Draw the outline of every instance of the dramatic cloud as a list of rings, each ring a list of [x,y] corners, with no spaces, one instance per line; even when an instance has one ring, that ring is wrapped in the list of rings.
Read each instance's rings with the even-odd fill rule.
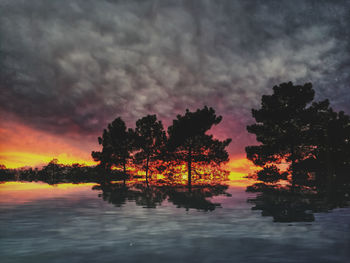
[[[253,141],[244,128],[251,121],[250,108],[259,106],[261,94],[271,93],[272,85],[287,81],[298,83],[313,82],[318,99],[329,98],[336,109],[350,112],[350,44],[350,1],[189,1],[131,1],[78,1],[0,0],[0,85],[1,91],[0,108],[4,126],[9,118],[17,120],[36,129],[71,138],[79,134],[82,145],[87,141],[91,142],[111,120],[120,115],[131,127],[136,119],[149,113],[156,113],[168,125],[175,116],[187,108],[192,109],[206,105],[214,107],[224,117],[222,126],[214,130],[218,136],[234,138],[230,150],[231,154],[243,153],[244,146]]]

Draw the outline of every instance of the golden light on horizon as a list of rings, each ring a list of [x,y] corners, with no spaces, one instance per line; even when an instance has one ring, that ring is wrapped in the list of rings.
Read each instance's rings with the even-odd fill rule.
[[[92,160],[89,151],[79,148],[80,144],[76,141],[68,140],[57,135],[50,134],[36,130],[22,124],[14,123],[10,123],[0,129],[0,164],[4,165],[8,168],[18,168],[27,166],[34,167],[41,166],[48,163],[54,158],[58,159],[59,163],[69,165],[69,164],[78,163],[88,165],[93,165],[97,163]]]
[[[1,163],[7,167],[12,169],[24,167],[36,167],[45,165],[53,159],[57,159],[59,164],[69,165],[77,163],[89,166],[92,165],[96,165],[96,162],[89,160],[74,157],[69,155],[65,153],[59,154],[58,156],[54,156],[42,154],[34,154],[26,152],[4,152],[0,153],[0,157]]]
[[[242,179],[249,174],[253,173],[259,169],[259,168],[255,166],[252,162],[243,156],[232,156],[230,160],[225,166],[225,170],[226,169],[230,171],[229,179],[232,180],[238,180]]]
[[[22,124],[14,123],[8,123],[5,128],[0,128],[0,164],[4,165],[8,168],[35,167],[39,167],[47,164],[53,159],[57,159],[59,164],[69,165],[76,163],[89,166],[98,164],[89,156],[93,147],[98,147],[98,145],[87,145],[83,150],[79,146],[84,143],[79,143],[79,138],[73,142],[63,138],[58,135],[49,134],[29,127]],[[248,160],[243,156],[231,156],[229,162],[222,167],[230,172],[229,177],[230,180],[240,180],[250,173],[256,171],[256,167]],[[185,174],[183,179],[187,178]]]

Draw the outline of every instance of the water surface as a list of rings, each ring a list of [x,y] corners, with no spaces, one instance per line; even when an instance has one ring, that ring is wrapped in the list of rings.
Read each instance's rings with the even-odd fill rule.
[[[246,193],[244,184],[232,182],[224,195],[203,198],[213,205],[196,208],[182,203],[187,201],[187,195],[179,191],[169,201],[169,196],[160,194],[150,197],[148,191],[143,195],[136,191],[126,197],[119,203],[110,200],[120,200],[92,184],[64,184],[53,186],[41,183],[19,183],[9,182],[0,185],[1,262],[162,262],[345,262],[349,262],[350,254],[350,208],[335,209],[328,213],[314,213],[315,221],[309,222],[275,223],[272,217],[261,215],[261,211],[252,209],[253,205],[246,200],[256,197],[254,193]],[[153,206],[142,201],[165,199]]]

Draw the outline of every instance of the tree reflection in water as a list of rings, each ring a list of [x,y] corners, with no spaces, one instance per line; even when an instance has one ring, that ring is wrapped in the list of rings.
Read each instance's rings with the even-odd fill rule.
[[[262,216],[272,216],[275,222],[307,222],[314,221],[314,216],[312,212],[312,207],[313,205],[311,201],[312,197],[312,193],[303,193],[301,192],[297,194],[291,192],[287,189],[283,188],[271,187],[264,186],[261,184],[253,186],[247,189],[247,191],[260,191],[256,197],[247,201],[255,205],[252,209],[255,210],[262,210]]]
[[[273,186],[269,186],[262,183],[257,183],[247,188],[247,192],[258,192],[256,197],[248,199],[249,203],[254,204],[253,210],[262,210],[262,216],[272,216],[275,222],[310,222],[315,220],[314,213],[321,212],[328,212],[335,208],[341,208],[350,206],[350,202],[349,189],[342,188],[344,189],[335,188],[325,192],[316,188],[302,187],[291,191],[290,187]]]
[[[122,206],[128,201],[134,201],[139,206],[146,208],[155,208],[160,205],[166,200],[174,204],[177,208],[194,209],[205,211],[212,211],[221,206],[220,204],[211,202],[208,198],[220,195],[231,196],[226,191],[229,186],[222,184],[204,184],[192,185],[191,192],[186,185],[176,184],[167,184],[163,182],[154,182],[148,186],[145,182],[139,181],[133,181],[126,184],[117,182],[110,182],[102,183],[93,187],[93,190],[100,190],[103,192],[99,196],[103,198],[103,200],[113,204],[118,207]]]
[[[143,183],[139,182],[134,182],[126,184],[122,183],[110,182],[105,182],[107,183],[102,183],[93,187],[93,190],[100,190],[103,192],[99,196],[103,198],[103,200],[113,204],[118,207],[124,205],[128,201],[134,201],[138,205],[147,208],[155,208],[159,205],[166,199],[166,195],[164,193],[160,188],[156,187],[146,187]]]
[[[221,195],[230,196],[227,192],[228,186],[227,184],[229,172],[218,166],[208,166],[194,165],[193,169],[192,184],[188,183],[186,176],[184,177],[186,166],[182,165],[171,165],[169,169],[165,170],[160,178],[154,177],[147,180],[141,176],[133,176],[125,183],[121,181],[103,181],[98,185],[94,186],[92,190],[99,190],[102,192],[98,195],[104,200],[118,207],[122,206],[128,201],[133,201],[139,206],[146,208],[155,208],[160,205],[166,200],[176,206],[177,208],[194,209],[205,211],[212,211],[221,206],[219,203],[213,203],[210,198]]]

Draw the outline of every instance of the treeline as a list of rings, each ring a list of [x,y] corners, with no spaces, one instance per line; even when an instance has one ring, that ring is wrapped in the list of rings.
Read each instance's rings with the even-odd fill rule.
[[[136,121],[135,129],[127,128],[125,123],[120,117],[111,122],[103,132],[102,136],[98,138],[98,142],[102,146],[102,150],[98,152],[92,151],[92,158],[99,163],[96,167],[90,167],[77,164],[69,165],[59,164],[56,158],[41,168],[30,168],[8,169],[2,165],[0,169],[0,181],[41,181],[53,184],[68,182],[72,183],[87,182],[101,182],[115,180],[125,180],[131,177],[136,178],[145,176],[147,184],[151,172],[164,175],[166,182],[177,184],[183,182],[183,173],[187,172],[188,183],[189,187],[193,178],[198,181],[213,182],[225,181],[228,177],[228,171],[221,168],[220,164],[229,160],[229,156],[226,149],[232,139],[221,141],[206,133],[214,126],[221,122],[222,117],[215,114],[215,110],[206,106],[193,112],[186,110],[185,115],[178,115],[166,132],[161,121],[157,119],[156,115],[148,115]],[[140,171],[144,172],[140,176]]]
[[[52,185],[62,183],[94,183],[105,184],[114,181],[124,181],[124,185],[126,188],[126,178],[131,185],[137,182],[143,182],[144,174],[139,172],[137,168],[132,167],[130,171],[126,174],[121,170],[114,169],[107,171],[99,166],[87,166],[77,163],[70,165],[60,164],[57,159],[53,159],[46,165],[41,168],[37,168],[27,167],[12,169],[0,164],[0,183],[14,181],[37,182],[44,182]],[[228,180],[229,171],[226,170],[219,167],[200,167],[198,166],[194,168],[201,173],[193,174],[193,178],[199,185],[212,184],[222,184]],[[178,186],[183,185],[184,181],[183,175],[185,170],[184,167],[174,165],[161,172],[161,177],[152,179],[152,185],[157,185],[155,184]]]
[[[94,167],[85,166],[80,164],[75,164],[69,165],[59,164],[57,159],[53,159],[46,165],[41,168],[29,168],[7,169],[4,165],[0,165],[0,182],[11,181],[20,181],[35,182],[39,181],[49,183],[47,184],[70,183],[79,183],[96,182],[100,182],[104,179],[99,170]],[[112,178],[119,179],[123,176],[115,170],[110,176]]]
[[[121,167],[126,175],[128,166],[135,166],[145,171],[146,181],[148,182],[150,167],[154,170],[163,171],[166,169],[175,169],[176,166],[186,164],[188,179],[188,184],[191,185],[192,173],[194,167],[199,166],[219,166],[220,164],[229,160],[229,156],[225,148],[231,143],[231,138],[221,141],[206,133],[214,126],[218,124],[222,121],[222,116],[217,116],[214,109],[206,106],[193,112],[186,110],[185,115],[178,115],[166,132],[161,121],[157,119],[156,115],[148,115],[136,121],[136,126],[134,129],[126,127],[125,122],[119,117],[117,118],[104,129],[102,136],[97,139],[102,148],[102,152],[92,152],[92,156],[94,160],[99,162],[99,166],[109,172],[113,167]]]

